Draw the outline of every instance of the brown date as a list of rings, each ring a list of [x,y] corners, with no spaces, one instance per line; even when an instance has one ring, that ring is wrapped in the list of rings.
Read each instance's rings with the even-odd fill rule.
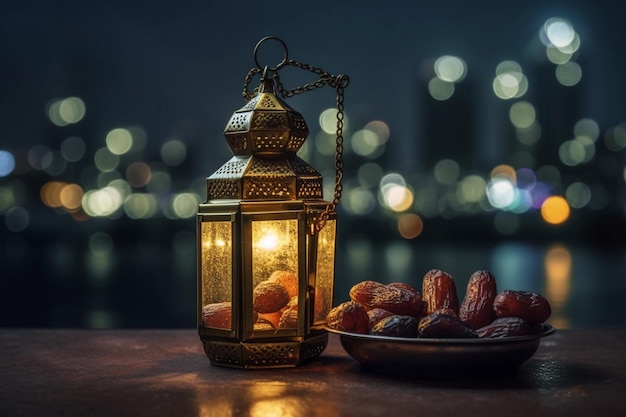
[[[456,287],[451,275],[438,269],[432,269],[424,275],[422,285],[422,298],[426,304],[426,313],[430,314],[438,310],[445,309],[451,309],[458,315],[459,309],[459,305]]]
[[[532,326],[546,321],[551,316],[551,308],[549,303],[546,298],[535,292],[523,291],[506,290],[497,294],[492,305],[497,317],[518,317],[522,319]]]
[[[231,302],[219,302],[205,305],[202,310],[203,324],[206,327],[210,327],[224,329],[230,329],[231,325],[232,309]]]
[[[418,335],[418,321],[415,317],[398,315],[393,315],[382,319],[375,323],[370,332],[371,335],[395,337],[416,338]]]
[[[496,286],[496,280],[492,273],[486,270],[478,270],[472,274],[468,282],[465,296],[459,309],[459,318],[467,325],[473,329],[477,329],[491,323],[496,317],[493,307],[493,302],[497,293]]]
[[[353,301],[346,301],[331,309],[327,316],[327,324],[329,328],[353,333],[366,334],[369,332],[369,318],[366,310],[362,305]]]
[[[502,317],[496,319],[491,323],[476,330],[476,332],[480,338],[500,338],[514,336],[523,336],[531,333],[531,326],[525,321],[518,317]]]
[[[290,272],[281,270],[277,270],[272,273],[268,279],[269,282],[275,282],[282,285],[286,290],[290,298],[298,295],[298,279],[296,275]]]
[[[386,285],[375,281],[362,281],[351,288],[349,294],[351,300],[364,306],[366,310],[370,310],[374,308],[381,308],[398,315],[406,315],[415,317],[419,317],[423,315],[425,308],[425,304],[417,292],[404,288]]]
[[[280,310],[287,305],[290,300],[289,294],[288,293],[284,286],[276,282],[262,281],[253,289],[253,306],[255,311],[259,313],[272,313]]]
[[[283,311],[279,320],[279,328],[298,328],[298,311],[297,306],[294,308],[287,308]]]
[[[377,322],[387,317],[394,315],[395,314],[387,310],[380,308],[374,308],[372,309],[367,311],[368,317],[369,317],[370,327],[371,327]]]
[[[411,291],[417,294],[418,295],[420,295],[419,291],[414,287],[411,285],[407,283],[401,282],[393,282],[386,285],[391,287],[402,288]]]
[[[430,338],[475,338],[479,336],[475,331],[467,326],[455,316],[437,313],[433,313],[424,317],[419,321],[418,328],[419,337]]]

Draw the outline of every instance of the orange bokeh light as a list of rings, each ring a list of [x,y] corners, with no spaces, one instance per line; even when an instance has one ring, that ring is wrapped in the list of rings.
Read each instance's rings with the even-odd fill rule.
[[[565,198],[558,196],[549,196],[543,203],[541,207],[541,213],[542,217],[547,223],[554,224],[562,224],[569,218],[570,214],[570,207]]]
[[[421,217],[415,214],[405,214],[398,218],[397,224],[398,230],[402,237],[406,239],[411,239],[415,238],[421,234],[423,230],[423,221]]]

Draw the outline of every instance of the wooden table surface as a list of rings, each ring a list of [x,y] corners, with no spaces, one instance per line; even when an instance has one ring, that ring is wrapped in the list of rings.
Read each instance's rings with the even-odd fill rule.
[[[210,366],[195,330],[72,330],[0,329],[0,416],[199,416],[309,417],[362,416],[447,416],[462,417],[500,415],[507,417],[568,416],[624,416],[626,412],[626,328],[560,330],[542,340],[538,351],[516,374],[505,377],[456,380],[434,380],[383,376],[363,371],[357,362],[345,353],[336,335],[330,335],[329,346],[319,358],[297,368],[269,370],[243,370]]]

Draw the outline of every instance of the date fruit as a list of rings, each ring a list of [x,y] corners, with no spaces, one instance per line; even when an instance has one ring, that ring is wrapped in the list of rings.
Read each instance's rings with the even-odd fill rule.
[[[372,309],[367,311],[368,317],[369,317],[370,327],[371,327],[377,322],[387,317],[394,315],[395,314],[387,310],[380,308],[374,308]]]
[[[202,310],[203,324],[206,327],[210,327],[224,329],[230,329],[231,325],[232,309],[231,302],[219,302],[205,305]]]
[[[455,284],[450,274],[438,269],[432,269],[424,275],[422,285],[422,298],[426,304],[426,313],[430,314],[438,310],[447,309],[452,309],[458,316],[459,308],[459,303]]]
[[[346,301],[331,309],[327,316],[327,324],[329,328],[353,333],[368,334],[369,330],[369,318],[366,310],[362,305],[353,301]]]
[[[475,338],[479,336],[475,331],[467,326],[459,319],[457,317],[445,314],[433,313],[424,317],[419,321],[418,328],[419,337],[432,338]]]
[[[263,314],[277,312],[287,305],[290,300],[289,294],[283,285],[275,282],[271,282],[266,280],[259,283],[253,291],[253,307],[256,312]]]
[[[418,321],[415,317],[398,315],[393,315],[384,318],[375,323],[370,332],[371,335],[395,337],[416,338],[418,335]]]
[[[546,298],[539,294],[534,292],[526,291],[505,290],[497,294],[492,305],[497,317],[518,317],[522,319],[532,326],[546,321],[551,316],[551,308],[549,303]]]
[[[275,282],[282,285],[286,290],[290,298],[298,295],[298,279],[296,275],[290,272],[281,270],[277,270],[272,273],[268,279],[269,282]]]
[[[477,329],[486,325],[494,321],[496,317],[493,307],[493,302],[497,294],[495,278],[492,273],[486,270],[478,270],[472,274],[468,282],[465,296],[459,309],[459,318],[467,325],[473,329]]]
[[[491,323],[476,330],[476,332],[480,338],[500,338],[514,336],[523,336],[531,333],[531,326],[524,320],[518,317],[502,317],[496,319]]]
[[[374,308],[381,308],[398,315],[406,315],[415,317],[419,317],[424,314],[425,304],[420,296],[417,292],[404,288],[387,285],[374,281],[363,281],[350,288],[349,295],[351,300],[364,306],[366,310],[370,310]]]

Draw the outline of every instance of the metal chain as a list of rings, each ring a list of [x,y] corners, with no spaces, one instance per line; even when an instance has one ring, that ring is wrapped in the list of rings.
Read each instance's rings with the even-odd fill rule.
[[[341,74],[335,76],[316,67],[289,59],[285,61],[283,66],[292,66],[312,72],[320,76],[318,80],[290,90],[285,89],[280,79],[277,69],[272,69],[272,76],[275,82],[277,89],[283,98],[287,98],[304,92],[309,91],[328,85],[334,88],[337,92],[336,103],[337,107],[336,140],[335,167],[335,187],[333,200],[329,203],[324,211],[320,215],[320,219],[315,225],[315,232],[319,232],[323,228],[331,213],[335,213],[338,205],[341,198],[343,189],[342,185],[343,173],[343,145],[344,109],[344,90],[347,86],[349,82],[349,76]],[[244,83],[244,89],[242,94],[247,101],[254,97],[258,93],[257,89],[249,92],[249,85],[252,79],[256,74],[261,73],[261,69],[257,67],[251,69],[246,76]]]

